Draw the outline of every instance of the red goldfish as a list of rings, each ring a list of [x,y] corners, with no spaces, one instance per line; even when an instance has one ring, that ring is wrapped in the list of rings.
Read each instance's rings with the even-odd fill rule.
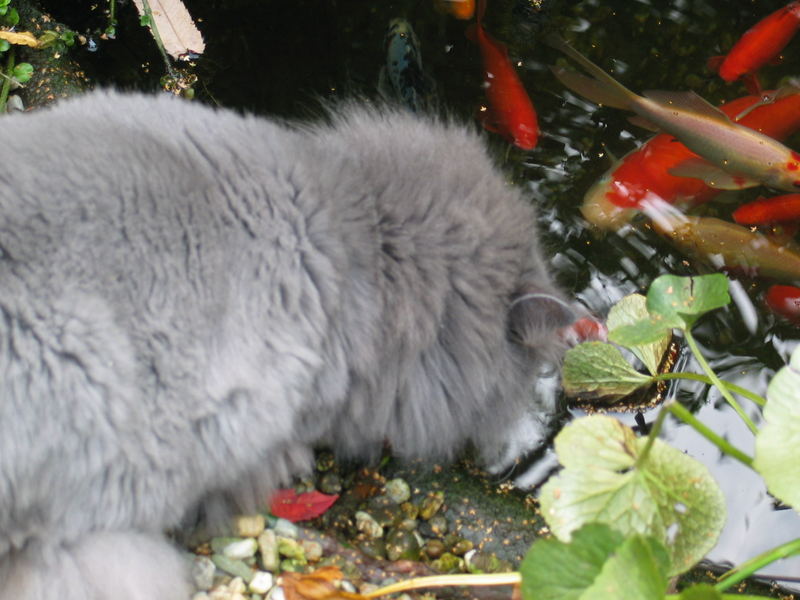
[[[673,175],[670,170],[688,159],[697,156],[684,145],[668,134],[659,134],[620,161],[586,193],[581,211],[588,221],[603,229],[616,229],[631,219],[644,200],[656,198],[672,204],[684,204],[695,205],[711,200],[721,191],[708,186],[700,179]],[[800,128],[800,91],[789,88],[773,95],[774,101],[761,103],[757,96],[746,96],[721,105],[720,110],[740,124],[779,140],[784,139]]]
[[[458,19],[463,20],[471,19],[475,12],[475,0],[434,0],[434,5],[437,11],[448,14]]]
[[[769,288],[765,297],[765,302],[770,309],[777,314],[786,318],[796,324],[800,324],[800,288],[786,285],[774,285]]]
[[[742,36],[725,57],[719,57],[709,61],[709,66],[713,68],[719,62],[719,76],[727,82],[732,82],[743,76],[749,76],[748,90],[757,94],[758,84],[754,77],[754,73],[765,64],[775,59],[791,39],[800,26],[800,1],[794,1],[764,18],[746,32]]]
[[[525,150],[533,149],[537,145],[539,133],[538,118],[536,111],[508,56],[505,46],[488,35],[482,25],[482,18],[485,11],[485,0],[478,0],[477,22],[467,30],[467,37],[477,43],[482,57],[485,72],[484,81],[489,106],[488,111],[483,121],[486,128],[500,134],[516,146]]]
[[[800,220],[800,194],[789,194],[768,198],[760,197],[756,200],[743,205],[737,208],[732,215],[737,224],[754,225]]]

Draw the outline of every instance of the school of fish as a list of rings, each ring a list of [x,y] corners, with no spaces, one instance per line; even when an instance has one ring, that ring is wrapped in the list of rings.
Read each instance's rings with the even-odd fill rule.
[[[769,92],[762,89],[759,74],[781,60],[783,52],[800,28],[800,0],[795,0],[760,19],[744,32],[724,56],[709,57],[708,67],[727,83],[740,82],[749,93],[714,106],[693,91],[648,91],[639,96],[595,64],[554,31],[543,37],[544,42],[569,58],[580,70],[552,66],[552,74],[567,88],[591,102],[632,112],[631,122],[658,133],[619,160],[585,193],[581,213],[588,223],[599,230],[617,230],[639,219],[647,219],[653,228],[687,254],[732,272],[781,280],[781,285],[768,290],[764,301],[772,310],[800,324],[800,288],[783,284],[800,284],[800,248],[793,239],[800,226],[800,153],[782,143],[800,129],[800,88],[789,85]],[[461,20],[471,20],[464,33],[477,47],[482,67],[486,104],[477,113],[481,125],[523,151],[535,151],[541,136],[539,116],[505,45],[493,37],[483,25],[488,0],[433,0],[435,10]],[[407,20],[394,19],[387,35],[387,62],[382,79],[401,102],[414,112],[432,107],[432,83],[422,70],[419,44]],[[693,208],[716,198],[724,190],[741,190],[760,186],[784,193],[770,198],[768,193],[738,207],[728,220],[685,214]]]

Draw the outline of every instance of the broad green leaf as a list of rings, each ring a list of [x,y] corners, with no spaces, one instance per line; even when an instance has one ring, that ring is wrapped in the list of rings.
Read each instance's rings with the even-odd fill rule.
[[[545,483],[540,494],[542,513],[553,533],[561,540],[568,541],[572,532],[586,523],[595,521],[607,523],[626,535],[638,533],[655,537],[666,545],[671,559],[670,575],[683,572],[697,562],[713,547],[724,523],[726,509],[723,495],[704,465],[657,439],[642,466],[634,466],[647,439],[635,437],[634,432],[611,417],[593,415],[575,421],[563,429],[555,439],[556,452],[564,469]]]
[[[566,543],[555,539],[538,539],[532,546],[521,565],[520,570],[522,578],[521,589],[524,600],[620,599],[645,600],[663,598],[667,584],[668,556],[662,545],[654,539],[636,535],[626,538],[605,524],[590,522],[574,533],[570,542]]]
[[[651,383],[651,378],[638,372],[626,361],[617,348],[602,342],[588,342],[579,345],[566,352],[562,370],[562,385],[566,394],[571,396],[602,397],[612,400],[629,394],[641,387]]]
[[[691,586],[683,590],[678,597],[679,600],[723,600],[723,598],[727,596],[718,591],[712,586],[708,584],[700,583]],[[740,596],[732,596],[736,598]]]
[[[646,307],[646,298],[640,294],[632,294],[625,297],[615,304],[609,312],[606,323],[608,329],[613,330],[621,326],[635,324],[650,317]],[[651,374],[656,375],[663,356],[668,348],[671,337],[671,332],[669,328],[661,328],[659,332],[659,337],[651,342],[636,344],[630,346],[626,345],[645,366]]]
[[[763,477],[770,493],[796,510],[800,510],[800,430],[800,346],[793,352],[789,365],[783,367],[772,379],[767,390],[767,403],[762,414],[766,424],[760,428],[756,438],[756,449],[754,466]]]
[[[662,315],[666,321],[672,321],[677,317],[685,323],[684,328],[690,328],[699,317],[705,313],[728,304],[731,300],[728,291],[728,279],[721,273],[689,277],[683,277],[671,275],[663,275],[654,280],[648,291],[647,298],[647,308],[651,315]]]

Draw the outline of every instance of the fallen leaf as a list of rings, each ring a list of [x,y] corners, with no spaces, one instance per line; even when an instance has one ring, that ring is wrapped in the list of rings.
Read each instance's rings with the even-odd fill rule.
[[[175,59],[181,58],[183,55],[202,54],[205,48],[204,41],[189,12],[181,0],[147,0],[152,16],[152,20],[158,32],[166,52]],[[140,15],[145,15],[143,0],[133,0]]]
[[[287,519],[292,522],[308,520],[315,518],[325,513],[338,499],[340,495],[329,495],[314,491],[298,494],[294,489],[283,489],[274,493],[270,499],[270,510],[275,516]]]
[[[12,44],[30,46],[28,47],[38,48],[40,44],[39,40],[31,32],[24,32],[0,31],[0,38],[7,41]]]
[[[306,574],[290,572],[282,573],[277,583],[283,588],[285,600],[360,600],[364,597],[359,594],[342,591],[336,584],[343,579],[342,571],[336,566],[321,567],[314,572]]]

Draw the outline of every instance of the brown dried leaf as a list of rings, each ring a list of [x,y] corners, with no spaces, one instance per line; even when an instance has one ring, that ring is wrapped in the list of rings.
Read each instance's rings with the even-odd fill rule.
[[[190,14],[181,0],[148,0],[148,4],[151,11],[153,20],[166,51],[171,56],[176,59],[188,53],[199,54],[203,53],[205,46],[202,35],[195,25]],[[144,14],[143,0],[133,0],[140,15]]]
[[[337,567],[329,566],[320,568],[313,572],[307,574],[288,572],[281,574],[279,584],[283,589],[286,600],[363,600],[364,597],[359,594],[347,592],[338,588],[337,583],[343,579],[342,571]]]
[[[3,39],[7,41],[11,44],[28,46],[34,48],[39,48],[39,40],[31,32],[24,32],[0,31],[0,39]]]

